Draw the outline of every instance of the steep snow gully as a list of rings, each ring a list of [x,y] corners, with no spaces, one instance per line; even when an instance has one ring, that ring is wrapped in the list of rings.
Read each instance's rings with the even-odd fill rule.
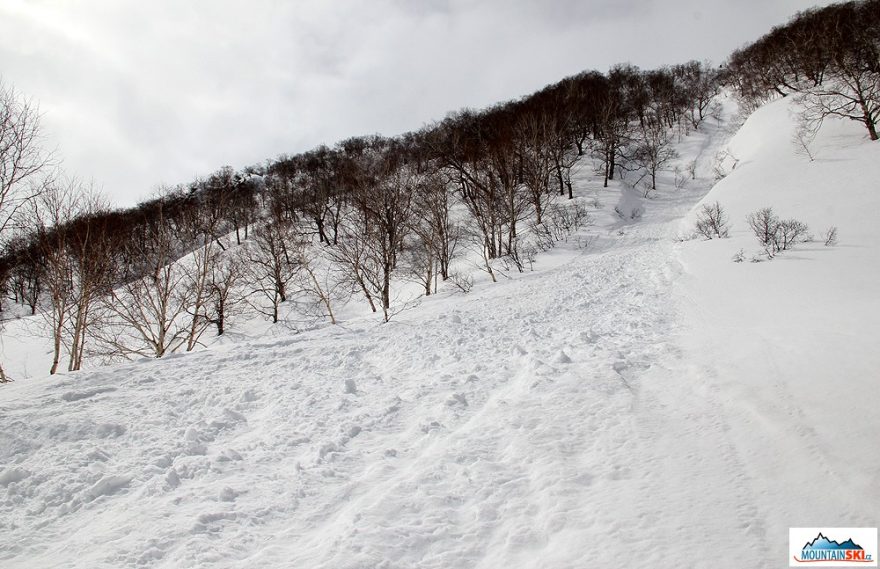
[[[770,493],[747,465],[765,433],[758,424],[748,433],[731,427],[729,393],[713,381],[713,363],[690,353],[688,298],[676,285],[682,276],[680,221],[711,186],[711,157],[725,140],[723,129],[710,127],[682,144],[682,156],[701,154],[702,183],[650,199],[640,222],[622,222],[608,212],[598,215],[593,246],[550,254],[550,268],[476,289],[469,295],[441,296],[383,325],[357,320],[307,333],[215,347],[203,352],[12,385],[0,395],[0,562],[5,567],[301,567],[305,568],[694,567],[784,567],[787,527],[768,526],[771,513],[792,497]],[[590,190],[586,172],[581,186],[611,206],[624,187]],[[858,507],[878,509],[876,493]],[[807,524],[850,520],[798,520]]]

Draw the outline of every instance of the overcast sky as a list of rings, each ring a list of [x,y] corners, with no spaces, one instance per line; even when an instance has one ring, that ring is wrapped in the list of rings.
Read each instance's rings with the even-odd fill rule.
[[[417,128],[460,107],[478,107],[520,96],[583,69],[607,70],[613,63],[628,62],[645,68],[697,58],[721,62],[731,50],[754,39],[809,5],[830,3],[822,0],[424,0],[310,1],[238,0],[1,0],[0,7],[0,71],[4,80],[40,102],[48,144],[57,148],[68,173],[93,180],[119,205],[129,205],[147,196],[158,184],[185,182],[228,164],[237,168],[357,134],[374,133],[393,134]]]

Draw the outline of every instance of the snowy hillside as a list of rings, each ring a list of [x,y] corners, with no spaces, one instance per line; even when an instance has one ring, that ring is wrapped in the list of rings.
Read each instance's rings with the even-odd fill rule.
[[[878,296],[880,145],[865,141],[858,125],[828,123],[815,143],[815,162],[795,152],[788,101],[780,100],[756,111],[728,143],[727,125],[708,124],[680,144],[681,165],[696,159],[698,179],[676,191],[670,177],[650,200],[619,183],[607,189],[585,168],[577,194],[601,206],[584,234],[593,244],[581,249],[576,241],[538,258],[535,272],[478,286],[468,295],[447,291],[381,325],[356,317],[318,330],[221,345],[196,353],[11,384],[0,389],[0,563],[4,567],[263,567],[390,568],[433,567],[766,567],[786,564],[788,527],[876,525],[880,502],[880,460],[873,451],[877,434],[880,304]],[[808,223],[816,238],[830,225],[839,227],[839,244],[803,243],[767,262],[748,262],[760,249],[745,221],[746,214],[765,206]],[[717,201],[729,211],[732,228],[730,239],[690,239],[697,205]],[[644,209],[641,219],[622,220],[613,210]],[[712,188],[717,167],[728,174]],[[715,158],[726,144],[729,152],[720,165]],[[742,248],[746,262],[730,260]]]
[[[682,276],[676,284],[687,331],[681,339],[695,393],[686,395],[714,407],[712,420],[722,431],[737,459],[736,467],[749,494],[752,535],[778,548],[785,540],[785,528],[809,523],[876,526],[880,509],[880,461],[875,453],[880,402],[880,354],[877,350],[880,327],[880,296],[876,285],[880,276],[880,229],[875,218],[880,210],[880,146],[867,141],[856,122],[827,122],[812,147],[815,161],[797,153],[792,142],[794,120],[788,100],[778,100],[756,111],[728,146],[739,162],[735,170],[713,188],[703,201],[717,201],[727,208],[732,224],[731,239],[685,243],[680,252]],[[793,217],[807,223],[816,241],[782,252],[770,262],[749,263],[761,250],[745,219],[748,213],[769,205],[783,218]],[[824,247],[822,235],[830,225],[839,228],[839,243],[833,247]],[[747,260],[737,265],[730,258],[743,248]]]

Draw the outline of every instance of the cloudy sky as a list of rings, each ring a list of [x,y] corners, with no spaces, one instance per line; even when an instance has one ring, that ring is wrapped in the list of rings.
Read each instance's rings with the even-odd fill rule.
[[[629,62],[645,68],[697,58],[721,62],[730,51],[787,20],[790,15],[822,0],[364,0],[187,0],[1,0],[0,5],[0,71],[4,80],[40,102],[48,144],[58,148],[67,172],[93,181],[119,205],[129,205],[148,195],[158,184],[185,182],[226,164],[239,167],[357,134],[374,133],[393,134],[418,127],[463,106],[478,107],[522,95],[583,69],[606,69],[616,62]]]

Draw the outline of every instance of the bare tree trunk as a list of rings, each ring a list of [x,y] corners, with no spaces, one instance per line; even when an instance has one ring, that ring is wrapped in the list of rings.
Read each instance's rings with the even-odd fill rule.
[[[364,295],[368,302],[372,312],[376,314],[377,310],[373,298],[368,289],[365,282],[362,278],[358,278],[358,283]]]
[[[560,196],[564,195],[565,191],[564,180],[563,178],[561,166],[557,164],[555,169],[556,171],[556,176],[559,186],[559,192]]]
[[[870,140],[874,141],[878,140],[878,135],[875,122],[864,98],[860,98],[859,102],[864,118],[864,122],[869,134]]]
[[[427,272],[425,280],[425,295],[430,296],[432,291],[431,289],[431,285],[433,277],[434,263],[433,259],[430,259],[427,265]]]
[[[612,168],[611,166],[612,160],[609,155],[607,147],[605,151],[604,172],[604,178],[603,187],[607,188]]]
[[[53,331],[53,359],[52,364],[50,368],[50,375],[54,375],[57,371],[59,365],[61,354],[61,338],[62,332],[59,328]]]
[[[390,261],[383,264],[382,287],[382,299],[383,309],[387,311],[390,307],[390,284],[392,268]]]
[[[317,228],[319,237],[319,243],[325,243],[329,244],[330,242],[326,235],[324,227],[324,223],[323,219],[319,217],[315,217],[314,219],[316,223]]]
[[[484,247],[482,250],[484,255],[482,255],[485,269],[490,276],[493,283],[496,283],[497,281],[495,274],[491,266],[490,260],[491,258],[488,249]]]
[[[87,316],[86,310],[88,299],[81,299],[80,306],[77,307],[76,313],[74,319],[74,326],[69,358],[68,367],[68,371],[78,371],[81,367],[82,347],[84,343],[84,338]]]
[[[220,301],[218,304],[218,310],[216,316],[215,322],[217,330],[217,335],[222,336],[225,331],[225,310],[224,301]]]
[[[324,287],[322,287],[311,267],[304,264],[306,272],[308,274],[314,288],[315,293],[319,300],[326,310],[331,323],[335,325],[337,323],[332,308],[330,295],[332,293]]]

